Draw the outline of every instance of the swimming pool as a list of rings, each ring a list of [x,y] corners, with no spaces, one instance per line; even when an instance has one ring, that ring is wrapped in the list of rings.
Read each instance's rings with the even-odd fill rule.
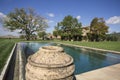
[[[73,57],[75,66],[75,74],[78,74],[86,72],[92,70],[100,68],[111,65],[118,63],[120,63],[120,56],[119,54],[115,54],[108,52],[99,51],[87,49],[74,47],[62,45],[58,45],[64,48],[65,52]],[[58,44],[53,43],[41,42],[43,43],[31,42],[22,42],[21,45],[26,56],[27,59],[29,55],[33,54],[37,51],[38,51],[39,48],[43,46],[55,45],[55,46]]]

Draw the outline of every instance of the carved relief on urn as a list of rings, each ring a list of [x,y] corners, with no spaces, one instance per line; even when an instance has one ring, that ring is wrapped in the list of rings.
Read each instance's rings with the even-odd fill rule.
[[[73,58],[64,52],[63,48],[55,46],[44,46],[46,47],[41,47],[36,53],[30,56],[29,56],[27,65],[26,66],[26,80],[73,80],[75,67],[74,66],[73,62]]]

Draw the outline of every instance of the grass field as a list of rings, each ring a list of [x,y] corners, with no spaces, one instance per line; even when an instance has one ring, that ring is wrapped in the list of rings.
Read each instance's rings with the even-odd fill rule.
[[[64,43],[77,45],[90,47],[95,48],[105,49],[108,50],[119,51],[120,53],[120,42],[86,42],[74,41],[76,42],[68,41],[46,41],[49,42],[59,42]],[[7,59],[10,54],[11,51],[13,47],[16,42],[23,41],[19,39],[0,39],[0,73]],[[38,39],[36,42],[40,42]],[[31,42],[30,40],[29,42]]]
[[[3,66],[4,66],[7,59],[10,54],[11,51],[16,41],[17,42],[21,40],[17,39],[0,39],[0,73],[1,73]]]
[[[85,46],[95,48],[103,49],[108,50],[119,51],[120,53],[120,41],[116,42],[86,42],[74,41],[76,42],[72,41],[74,42],[70,41],[56,41],[59,42],[64,43],[77,45],[81,46]]]

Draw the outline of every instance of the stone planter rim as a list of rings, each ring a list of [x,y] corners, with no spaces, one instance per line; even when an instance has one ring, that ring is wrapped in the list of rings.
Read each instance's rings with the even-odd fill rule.
[[[42,51],[51,53],[49,52],[64,52],[63,48],[56,46],[44,46],[38,49],[40,49]]]
[[[73,58],[69,56],[70,57],[70,61],[64,64],[49,64],[39,63],[35,63],[35,62],[31,60],[31,56],[29,56],[28,60],[29,64],[30,64],[37,67],[39,67],[43,68],[41,67],[46,68],[56,68],[54,67],[58,68],[62,67],[66,67],[70,65],[73,65]]]
[[[65,62],[64,59],[60,61],[63,61],[63,63],[60,63],[58,62],[54,64],[54,63],[47,64],[47,63],[40,62],[38,63],[33,60],[35,59],[31,59],[34,57],[32,57],[34,54],[30,56],[29,55],[28,61],[30,64],[35,66],[42,67],[50,67],[48,68],[57,67],[63,67],[68,66],[73,64],[73,58],[70,56],[68,54],[64,56],[64,58],[68,58],[68,61]],[[62,55],[67,53],[64,52],[64,49],[62,47],[54,46],[46,46],[39,48],[39,51],[44,53],[41,53],[37,52],[37,54],[41,54],[45,53],[54,54],[55,53],[60,55],[58,56],[62,56]],[[52,60],[54,60],[53,58]],[[62,53],[63,54],[61,54],[61,53]]]

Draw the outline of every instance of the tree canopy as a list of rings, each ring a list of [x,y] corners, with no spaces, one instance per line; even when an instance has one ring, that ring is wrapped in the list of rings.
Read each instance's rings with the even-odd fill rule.
[[[44,38],[46,34],[46,32],[44,30],[43,32],[39,32],[38,35],[40,39],[41,37],[44,41]]]
[[[108,32],[108,28],[109,28],[105,23],[104,19],[102,18],[96,18],[98,17],[94,18],[91,22],[90,27],[90,32],[91,36],[90,40],[93,41],[98,41],[106,39],[105,38],[106,33]]]
[[[82,31],[81,33],[81,28],[82,24],[78,22],[79,21],[75,18],[74,18],[70,15],[66,16],[65,16],[63,20],[57,24],[56,28],[55,26],[56,29],[53,33],[55,36],[59,34],[61,36],[62,40],[71,40],[71,39],[75,40],[80,39],[80,38]]]
[[[81,22],[77,22],[79,21],[75,18],[74,18],[70,15],[66,16],[65,15],[64,19],[55,26],[55,30],[53,31],[53,35],[57,37],[59,35],[60,35],[62,40],[82,40],[84,39],[88,41],[102,41],[106,39],[106,33],[108,33],[108,28],[109,28],[105,23],[104,19],[102,18],[98,18],[96,17],[91,21],[90,26],[84,27],[82,27],[82,23]]]
[[[5,20],[4,25],[5,27],[11,30],[13,30],[11,31],[18,29],[16,30],[20,30],[20,33],[25,34],[25,36],[26,40],[30,40],[31,35],[35,33],[36,32],[43,31],[48,27],[46,19],[41,16],[36,14],[34,10],[29,8],[30,9],[26,9],[22,8],[20,9],[16,8],[14,11],[10,12],[7,16],[7,18],[9,19]]]

